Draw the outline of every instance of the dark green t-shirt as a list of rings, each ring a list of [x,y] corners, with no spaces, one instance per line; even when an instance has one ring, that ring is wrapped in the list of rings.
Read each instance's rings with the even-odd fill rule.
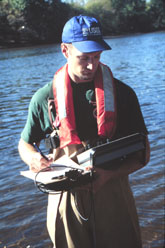
[[[52,133],[52,129],[48,113],[48,101],[50,89],[52,85],[52,81],[43,87],[38,90],[33,96],[29,105],[28,117],[27,118],[26,124],[21,134],[21,138],[26,142],[32,144],[34,143],[32,142],[39,142],[43,139],[45,138],[46,134]]]
[[[114,135],[113,139],[123,137],[134,133],[141,132],[147,134],[146,128],[140,108],[135,92],[131,88],[125,84],[116,79],[115,78],[116,98],[117,120],[117,124],[116,131]],[[53,83],[49,83],[42,88],[37,91],[32,98],[30,103],[27,121],[24,129],[21,134],[21,138],[26,142],[31,144],[34,142],[38,142],[45,138],[47,134],[51,133],[52,129],[48,114],[48,102],[49,94]],[[86,96],[86,92],[89,90],[94,90],[94,86],[92,82],[88,83],[84,83],[76,84],[72,82],[73,96],[74,106],[78,136],[79,136],[81,140],[86,140],[92,138],[97,137],[97,123],[93,113],[95,107],[90,103]]]

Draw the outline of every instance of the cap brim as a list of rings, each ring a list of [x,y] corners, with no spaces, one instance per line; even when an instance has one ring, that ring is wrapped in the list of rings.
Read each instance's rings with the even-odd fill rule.
[[[81,52],[86,53],[101,51],[107,50],[111,50],[111,47],[103,40],[99,41],[95,41],[87,40],[86,41],[74,42],[71,44],[75,47]]]

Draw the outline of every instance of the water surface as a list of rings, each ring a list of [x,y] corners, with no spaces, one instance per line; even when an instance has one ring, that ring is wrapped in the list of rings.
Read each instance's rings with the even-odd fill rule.
[[[24,127],[28,110],[28,105],[32,95],[39,88],[51,80],[56,70],[64,64],[65,60],[60,51],[60,44],[25,48],[4,50],[0,50],[0,157],[1,155],[0,165],[0,247],[8,247],[22,248],[26,247],[41,248],[47,248],[52,247],[46,228],[46,215],[47,195],[43,194],[36,189],[33,182],[19,175],[20,170],[26,170],[27,166],[20,160],[17,149],[17,145],[19,140],[21,131]],[[149,248],[151,247],[162,248],[164,243],[163,207],[164,197],[163,191],[164,181],[164,168],[165,142],[164,138],[165,128],[164,124],[165,116],[165,103],[164,99],[165,77],[165,32],[155,33],[123,37],[106,40],[113,49],[102,54],[101,61],[110,66],[113,72],[114,76],[128,84],[136,91],[142,110],[149,133],[149,138],[151,146],[151,160],[148,165],[130,176],[130,181],[135,198],[139,216],[143,242],[143,248]]]

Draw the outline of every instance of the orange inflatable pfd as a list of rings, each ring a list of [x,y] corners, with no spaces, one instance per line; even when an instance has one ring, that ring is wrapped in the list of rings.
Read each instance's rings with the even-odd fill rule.
[[[76,130],[76,126],[74,109],[72,91],[71,80],[68,73],[68,63],[56,72],[53,81],[53,92],[56,110],[56,120],[54,125],[58,126],[59,130],[60,144],[60,148],[63,148],[69,145],[74,144],[82,144],[79,138]],[[100,62],[94,79],[95,92],[96,100],[97,118],[98,136],[105,138],[111,138],[114,133],[116,125],[116,116],[115,85],[114,85],[112,73],[109,67],[101,63]]]

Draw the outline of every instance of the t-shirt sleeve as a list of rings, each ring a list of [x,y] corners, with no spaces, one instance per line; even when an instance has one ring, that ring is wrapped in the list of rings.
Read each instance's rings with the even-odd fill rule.
[[[33,96],[30,102],[29,107],[27,120],[24,128],[21,134],[21,138],[26,142],[30,144],[33,144],[33,142],[39,142],[43,139],[44,139],[47,133],[51,133],[51,127],[48,114],[47,101],[49,85],[46,85],[45,87],[37,91]]]

